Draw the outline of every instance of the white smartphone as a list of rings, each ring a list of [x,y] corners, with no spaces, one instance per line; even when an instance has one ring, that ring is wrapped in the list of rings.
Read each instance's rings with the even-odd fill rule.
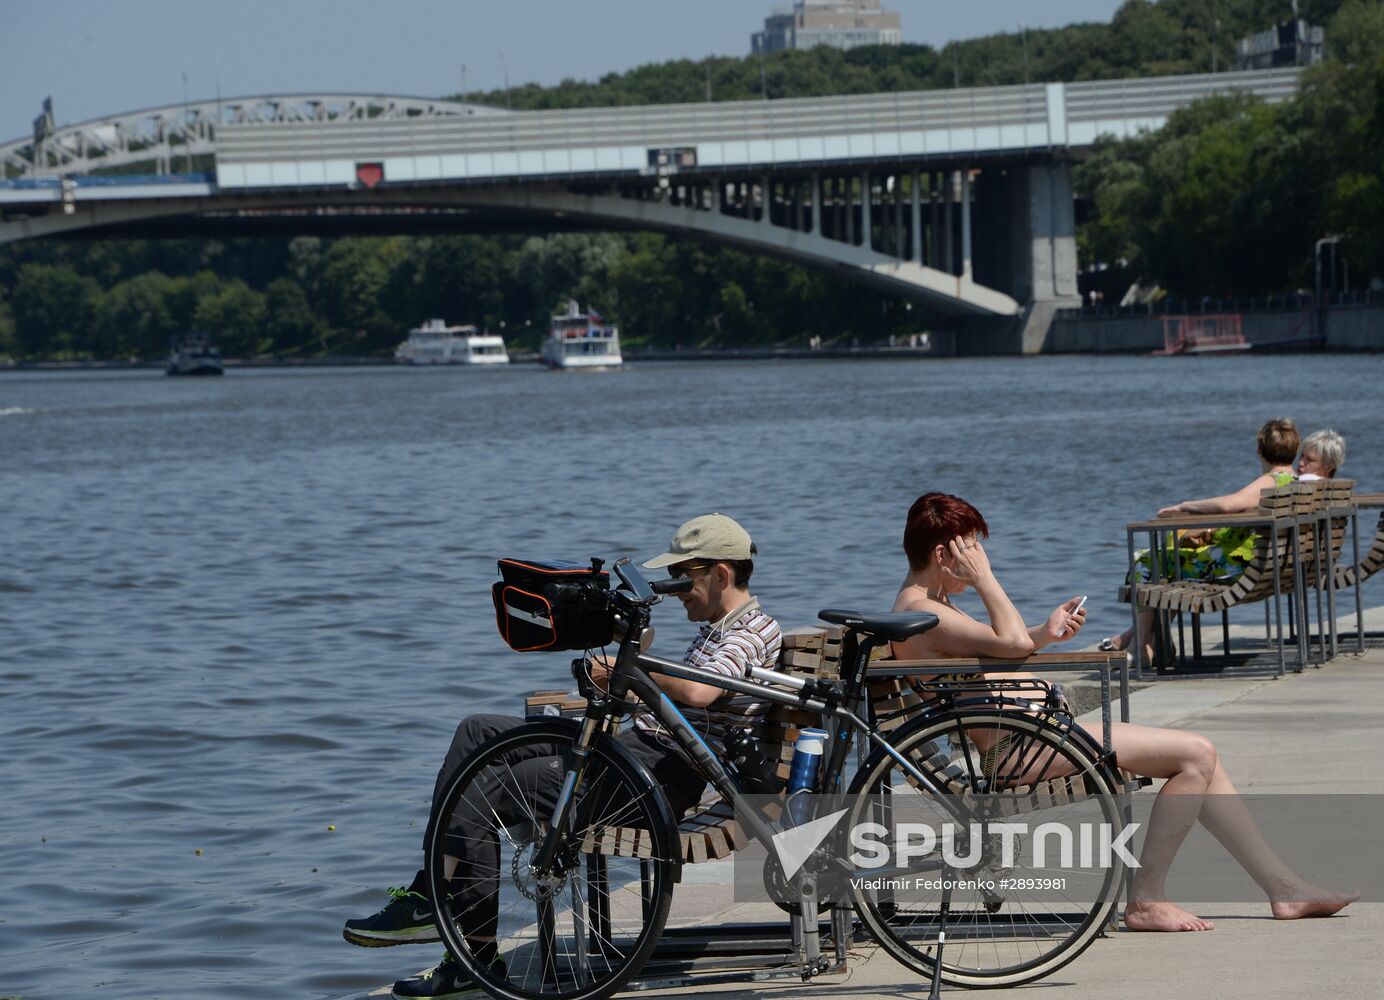
[[[1069,614],[1069,619],[1075,616],[1077,612],[1083,608],[1087,600],[1087,595],[1082,595],[1077,605]],[[1065,626],[1059,636],[1065,636],[1067,633],[1067,629]]]

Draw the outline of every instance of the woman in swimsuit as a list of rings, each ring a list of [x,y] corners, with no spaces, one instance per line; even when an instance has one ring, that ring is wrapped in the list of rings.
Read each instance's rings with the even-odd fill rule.
[[[1299,432],[1291,419],[1279,418],[1264,423],[1257,434],[1257,448],[1261,466],[1261,475],[1231,494],[1185,501],[1158,510],[1159,517],[1193,514],[1230,514],[1252,512],[1258,508],[1262,490],[1292,483],[1296,477],[1293,467],[1299,444]],[[1178,575],[1184,579],[1212,579],[1223,582],[1239,575],[1252,557],[1257,537],[1252,528],[1226,527],[1181,533],[1178,542]],[[1149,643],[1153,614],[1147,610],[1139,612],[1138,631],[1144,643],[1144,664],[1153,663],[1153,651]],[[1132,646],[1133,629],[1101,640],[1101,650],[1122,651]],[[1140,559],[1139,571],[1148,579],[1150,553],[1145,553]],[[1165,566],[1163,576],[1173,576],[1172,566]]]
[[[1114,722],[1111,739],[1120,767],[1141,775],[1166,780],[1154,803],[1131,897],[1124,913],[1125,924],[1134,930],[1179,931],[1211,930],[1214,925],[1167,900],[1164,884],[1171,861],[1194,822],[1201,821],[1266,892],[1275,919],[1291,919],[1332,915],[1359,896],[1325,891],[1306,883],[1273,852],[1237,794],[1209,740],[1195,733]],[[992,573],[982,542],[989,530],[978,510],[964,500],[940,492],[921,496],[910,508],[903,542],[910,569],[899,590],[894,610],[904,612],[926,611],[938,616],[939,625],[892,647],[898,659],[986,656],[1015,659],[1080,632],[1086,610],[1076,610],[1077,598],[1065,601],[1038,626],[1028,627]],[[971,587],[983,601],[990,622],[979,622],[951,604],[950,597]],[[985,675],[1002,691],[1006,680],[1034,677],[1030,673]]]

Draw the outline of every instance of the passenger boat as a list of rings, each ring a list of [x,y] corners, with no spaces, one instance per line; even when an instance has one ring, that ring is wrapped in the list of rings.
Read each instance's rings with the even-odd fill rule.
[[[220,352],[209,332],[192,332],[173,337],[170,343],[170,354],[166,373],[170,375],[223,375],[224,371]]]
[[[564,314],[551,317],[549,337],[543,343],[540,358],[545,365],[557,369],[610,367],[622,365],[618,328],[604,324],[594,309],[583,315],[576,300],[570,300]]]
[[[423,325],[410,330],[408,338],[397,346],[394,359],[399,363],[419,365],[438,364],[482,365],[508,364],[509,360],[504,340],[499,336],[479,332],[474,325],[448,326],[443,319],[428,319]]]

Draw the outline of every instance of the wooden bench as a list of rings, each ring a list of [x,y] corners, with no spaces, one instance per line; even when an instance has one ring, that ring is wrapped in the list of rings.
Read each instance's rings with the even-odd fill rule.
[[[704,799],[684,815],[678,826],[684,863],[695,864],[724,859],[748,844],[748,839],[734,815],[733,805],[724,802],[710,785]],[[805,629],[785,632],[777,670],[794,676],[838,678],[841,643],[839,630]],[[766,757],[779,760],[779,776],[786,781],[791,765],[794,744],[800,729],[821,726],[821,718],[815,713],[772,705],[757,733]],[[618,857],[650,857],[651,847],[647,832],[622,828],[606,831],[597,843],[594,838],[582,846],[586,852]],[[580,716],[585,706],[584,700],[563,692],[538,692],[525,699],[526,714],[542,714],[547,706],[555,704],[563,715]]]
[[[1038,653],[1020,660],[972,659],[940,659],[896,661],[884,656],[875,661],[881,671],[906,666],[911,673],[923,675],[967,671],[1092,672],[1104,669],[1103,708],[1103,744],[1109,750],[1109,724],[1112,720],[1111,679],[1118,676],[1120,720],[1129,721],[1127,653]],[[678,827],[684,862],[694,864],[724,859],[749,843],[734,815],[733,807],[709,787],[706,797],[683,817]],[[839,679],[842,650],[842,629],[823,627],[785,632],[778,670],[794,675]],[[791,765],[794,743],[801,728],[823,724],[816,714],[773,705],[759,734],[766,754],[779,759],[779,776],[786,781]],[[925,707],[923,700],[902,678],[877,676],[869,682],[870,700],[883,733],[899,728]],[[651,845],[646,832],[628,828],[606,831],[599,840],[583,845],[586,852],[628,858],[651,857]],[[1084,795],[1070,779],[1058,778],[1013,791],[1017,798],[1039,802],[1069,801]],[[563,692],[537,692],[524,701],[528,714],[541,714],[547,706],[556,706],[564,715],[579,716],[585,707],[584,700]],[[1149,780],[1122,770],[1124,792],[1149,785]]]
[[[1123,652],[1036,654],[1021,660],[949,659],[898,661],[882,656],[870,671],[907,668],[910,673],[923,675],[981,670],[1020,670],[1040,673],[1058,671],[1101,672],[1102,745],[1111,750],[1112,678],[1118,677],[1120,721],[1129,721],[1129,655]],[[733,808],[713,790],[680,820],[679,832],[683,862],[694,864],[724,859],[748,844],[748,838],[734,816]],[[794,675],[840,679],[843,646],[851,647],[838,627],[816,627],[785,632],[778,670]],[[897,674],[872,677],[868,686],[871,711],[883,733],[901,727],[927,706],[911,685]],[[1062,776],[1002,791],[1004,815],[1043,810],[1088,798],[1093,789],[1076,776]],[[823,720],[814,714],[773,705],[760,735],[767,755],[777,753],[780,777],[786,781],[790,770],[794,743],[801,728],[821,725]],[[648,860],[653,847],[646,831],[621,827],[587,839],[582,851],[599,856]],[[581,715],[585,701],[563,692],[539,692],[525,700],[529,714],[557,711],[570,716]],[[1122,769],[1116,788],[1126,820],[1131,817],[1128,795],[1152,781]],[[844,967],[849,929],[845,910],[834,910],[832,923],[837,965]],[[950,761],[939,761],[939,774],[951,778],[948,791],[959,796],[973,794],[962,768]],[[695,927],[665,930],[670,957],[676,958],[680,937],[701,933]],[[693,948],[697,955],[708,953],[704,943]],[[1111,908],[1111,929],[1115,928],[1117,908]],[[1127,875],[1124,892],[1128,894],[1132,873]],[[779,948],[782,942],[770,941],[770,950]],[[745,940],[736,947],[750,947]]]
[[[969,658],[938,658],[914,660],[898,660],[882,655],[872,664],[869,685],[871,703],[881,731],[888,732],[903,725],[929,706],[916,689],[896,671],[906,670],[913,676],[931,676],[945,674],[1028,672],[1041,675],[1057,672],[1102,672],[1102,746],[1108,753],[1111,749],[1110,726],[1113,721],[1110,684],[1118,676],[1120,721],[1129,722],[1128,653],[1118,652],[1099,652],[1037,653],[1021,659]],[[1070,801],[1084,796],[1070,779],[1061,778],[1007,791],[1019,798],[1030,797],[1036,802],[1055,802]],[[1151,784],[1151,780],[1120,769],[1123,791],[1132,791]],[[963,794],[965,789],[958,783],[951,791],[956,794]]]
[[[1336,584],[1338,588],[1355,586],[1377,573],[1384,565],[1384,509],[1380,514],[1372,541],[1360,556],[1358,563],[1336,567]],[[1360,508],[1384,507],[1384,494],[1363,494],[1354,498]]]
[[[1353,483],[1319,480],[1263,490],[1257,512],[1234,515],[1186,515],[1127,524],[1128,535],[1147,531],[1157,543],[1165,533],[1196,529],[1242,526],[1254,528],[1257,538],[1251,558],[1242,573],[1230,580],[1174,579],[1127,584],[1119,589],[1118,599],[1125,604],[1133,599],[1138,609],[1167,613],[1189,612],[1193,617],[1194,657],[1200,654],[1200,615],[1222,614],[1224,650],[1229,651],[1228,611],[1233,607],[1290,595],[1305,618],[1306,604],[1301,584],[1309,579],[1302,570],[1312,558],[1311,532],[1299,530],[1327,509],[1328,499],[1343,487],[1353,487]],[[1279,673],[1283,673],[1283,640],[1280,616],[1278,637]],[[1333,528],[1333,559],[1344,537],[1344,525],[1339,533]],[[1306,648],[1299,642],[1299,659],[1305,662]],[[1153,552],[1150,559],[1155,566],[1160,554]]]

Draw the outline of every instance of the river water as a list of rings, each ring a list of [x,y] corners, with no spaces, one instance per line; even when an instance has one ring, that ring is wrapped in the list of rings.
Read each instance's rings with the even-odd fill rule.
[[[1114,596],[1125,567],[1123,524],[1169,502],[1238,488],[1258,473],[1253,434],[1266,418],[1288,414],[1305,430],[1334,425],[1349,439],[1348,473],[1372,490],[1383,488],[1384,428],[1376,356],[1318,355],[1183,359],[1107,357],[866,362],[648,364],[605,373],[390,370],[236,371],[222,379],[179,380],[152,373],[0,374],[0,872],[0,996],[354,997],[435,960],[437,948],[357,950],[338,937],[345,918],[371,913],[414,870],[435,769],[457,719],[470,711],[516,711],[525,690],[569,686],[565,656],[508,653],[496,634],[489,594],[497,557],[570,558],[658,553],[682,519],[716,509],[740,519],[761,549],[754,584],[765,606],[787,625],[809,625],[823,606],[887,610],[901,574],[903,514],[920,491],[943,489],[974,501],[992,524],[991,560],[1021,610],[1035,620],[1071,594],[1090,594],[1086,644],[1127,624]],[[677,657],[692,631],[674,607],[661,609],[658,651]]]

